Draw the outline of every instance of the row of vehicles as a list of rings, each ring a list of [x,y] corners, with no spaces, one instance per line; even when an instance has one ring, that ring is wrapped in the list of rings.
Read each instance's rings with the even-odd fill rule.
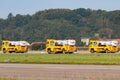
[[[46,49],[45,48],[46,52],[50,53],[48,54],[53,53],[72,53],[76,51],[77,51],[76,45],[75,47],[76,41],[74,40],[61,40],[47,39],[46,43],[45,41]],[[28,50],[28,46],[32,46],[26,41],[15,41],[3,40],[2,43],[2,48],[1,48],[4,54],[5,53],[13,53],[11,52],[20,53],[26,53]]]
[[[49,53],[49,54],[54,53],[73,53],[77,51],[76,42],[76,41],[71,39],[65,40],[59,40],[51,39],[47,39],[45,43],[46,46],[45,51]],[[116,41],[108,41],[94,40],[90,40],[88,50],[92,53],[96,53],[94,52],[99,53],[103,52],[106,53],[114,53],[119,51],[118,46],[118,42]],[[28,50],[28,46],[30,46],[30,44],[26,41],[15,41],[4,40],[3,39],[1,48],[3,52],[4,53],[13,53],[11,52],[20,53],[26,53]]]

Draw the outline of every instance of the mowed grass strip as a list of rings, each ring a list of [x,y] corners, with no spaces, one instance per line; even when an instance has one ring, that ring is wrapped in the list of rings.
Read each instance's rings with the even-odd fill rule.
[[[120,54],[0,54],[0,63],[21,63],[32,64],[30,63],[35,64],[96,64],[100,65],[98,64],[111,65],[120,65]]]

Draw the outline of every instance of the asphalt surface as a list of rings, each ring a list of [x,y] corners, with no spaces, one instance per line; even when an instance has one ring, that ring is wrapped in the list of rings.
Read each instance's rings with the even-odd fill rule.
[[[14,78],[18,80],[120,80],[120,65],[69,65],[53,64],[0,64],[0,77]]]
[[[31,54],[49,54],[47,52],[43,50],[44,51],[33,51],[31,50],[26,53]],[[78,51],[73,54],[90,54],[90,52],[88,51]],[[0,50],[0,54],[3,54],[2,50],[1,52]],[[16,53],[12,53],[12,54],[16,54]],[[19,53],[17,53],[17,54],[21,54]],[[10,53],[5,53],[8,54]],[[22,54],[23,54],[23,53],[22,52]]]
[[[49,54],[47,52],[43,50],[41,51],[34,51],[30,50],[26,53],[31,54]],[[79,51],[72,53],[74,54],[92,54],[87,50],[81,50]],[[119,52],[115,53],[116,54],[120,54],[120,50]],[[0,54],[3,54],[2,50],[1,52],[0,50]],[[13,53],[11,54],[15,54],[17,53]],[[110,52],[109,54],[111,54]],[[8,54],[8,53],[7,52],[7,54]],[[22,54],[23,54],[23,53],[22,52]],[[95,53],[94,52],[94,54],[95,54]],[[112,54],[113,54],[113,53],[112,52]]]

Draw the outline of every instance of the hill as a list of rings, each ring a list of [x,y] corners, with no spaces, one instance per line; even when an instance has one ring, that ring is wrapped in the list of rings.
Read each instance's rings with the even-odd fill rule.
[[[81,36],[82,37],[97,38],[109,38],[107,39],[116,38],[120,38],[120,16],[120,12],[119,10],[113,11],[95,10],[80,8],[78,9],[71,10],[69,9],[52,9],[36,12],[35,14],[31,15],[22,15],[18,14],[15,16],[12,15],[12,13],[9,14],[7,19],[0,19],[0,35],[1,39],[16,40],[25,40],[29,42],[38,41],[44,41],[49,38],[58,39],[74,39],[78,41],[80,41]]]

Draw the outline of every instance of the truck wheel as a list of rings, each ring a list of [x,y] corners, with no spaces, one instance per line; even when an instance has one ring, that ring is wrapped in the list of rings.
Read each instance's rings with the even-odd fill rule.
[[[108,53],[108,49],[107,48],[105,52]]]
[[[15,49],[15,53],[18,53],[17,49]]]
[[[51,50],[49,49],[47,50],[48,54],[51,54]]]
[[[3,52],[4,53],[8,52],[4,49]]]
[[[64,50],[63,48],[62,53],[65,54],[65,49]]]
[[[12,53],[10,50],[8,53]]]
[[[73,52],[69,52],[69,54],[73,54]]]
[[[91,49],[90,52],[93,53],[94,53],[94,49]]]

